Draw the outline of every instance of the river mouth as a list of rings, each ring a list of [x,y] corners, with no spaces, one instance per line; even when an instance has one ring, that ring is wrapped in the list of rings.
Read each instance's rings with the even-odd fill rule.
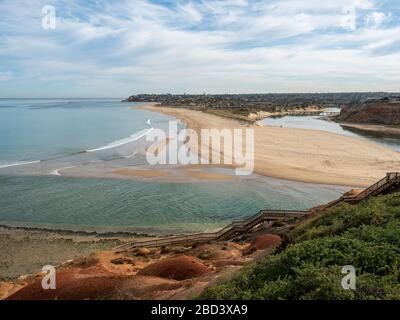
[[[204,170],[196,168],[185,169],[183,174],[172,168],[170,177],[163,175],[158,178],[156,168],[140,168],[146,164],[143,150],[147,147],[144,135],[152,126],[165,129],[174,118],[145,110],[134,110],[116,100],[19,100],[1,101],[1,103],[15,106],[8,108],[0,108],[0,150],[2,167],[0,171],[0,224],[4,225],[81,231],[116,232],[122,231],[146,234],[168,234],[213,231],[226,225],[235,219],[248,217],[263,209],[286,209],[303,210],[334,200],[351,187],[334,186],[303,183],[269,178],[255,174],[245,178],[234,177],[231,169],[211,168]]]
[[[263,119],[258,123],[265,125],[280,127],[293,128],[324,131],[346,136],[367,140],[387,147],[395,151],[400,152],[400,138],[384,137],[378,134],[367,133],[342,126],[335,122],[328,120],[334,115],[341,111],[339,110],[341,109],[333,108],[324,111],[317,115],[298,115],[292,116],[272,117]]]

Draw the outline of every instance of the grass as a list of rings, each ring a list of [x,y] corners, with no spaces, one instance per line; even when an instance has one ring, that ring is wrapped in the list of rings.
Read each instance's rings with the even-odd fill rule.
[[[292,300],[313,299],[359,299],[363,300],[378,299],[400,299],[400,193],[367,199],[356,206],[345,204],[329,209],[314,217],[300,223],[289,234],[290,244],[267,257],[263,261],[249,265],[237,274],[232,280],[219,283],[206,289],[199,298],[204,299],[286,299]],[[341,272],[344,265],[353,265],[356,270],[356,290],[344,290],[341,285],[341,281],[344,276]]]

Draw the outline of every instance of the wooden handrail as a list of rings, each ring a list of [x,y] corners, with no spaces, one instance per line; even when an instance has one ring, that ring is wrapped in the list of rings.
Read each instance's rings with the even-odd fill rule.
[[[376,192],[381,193],[395,186],[400,186],[400,172],[389,172],[385,177],[364,190],[360,193],[354,196],[343,196],[325,205],[313,208],[306,211],[290,210],[261,210],[256,214],[245,219],[234,220],[233,222],[216,232],[210,233],[198,233],[186,235],[174,236],[157,239],[138,241],[131,243],[125,244],[115,248],[121,250],[139,247],[151,247],[184,243],[207,242],[221,239],[226,240],[231,238],[238,234],[247,232],[259,224],[265,221],[278,220],[290,218],[297,218],[306,215],[315,210],[319,211],[336,205],[342,202],[357,203],[369,196],[374,195]]]
[[[380,180],[368,188],[364,190],[360,193],[353,197],[348,197],[346,198],[351,198],[354,200],[361,200],[370,195],[381,188],[385,186],[389,187],[399,182],[400,180],[400,173],[396,172],[389,172],[391,173],[387,173],[386,177]]]
[[[166,238],[138,241],[120,246],[114,249],[122,250],[139,247],[149,247],[178,244],[181,243],[206,242],[221,239],[225,236],[229,238],[233,232],[234,235],[239,232],[247,232],[255,226],[248,227],[253,223],[260,220],[257,224],[264,221],[289,218],[292,217],[298,217],[303,216],[309,213],[308,211],[280,210],[261,210],[260,212],[246,219],[236,221],[216,232],[210,233],[201,233],[185,235],[166,237]]]

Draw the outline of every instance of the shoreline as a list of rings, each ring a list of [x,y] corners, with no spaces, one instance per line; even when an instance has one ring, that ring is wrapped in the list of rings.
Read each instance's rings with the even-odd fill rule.
[[[183,108],[162,107],[154,103],[132,107],[160,113],[174,117],[184,122],[188,127],[198,132],[203,128],[229,129],[238,128],[251,128],[255,130],[255,173],[274,178],[292,181],[330,185],[366,187],[385,176],[386,172],[395,171],[400,161],[400,154],[382,146],[366,141],[327,132],[303,129],[283,128],[268,126],[262,126],[248,123],[244,124],[237,120],[225,118],[205,112]]]
[[[382,125],[366,124],[349,123],[337,122],[340,125],[351,131],[358,132],[373,136],[392,138],[400,138],[400,128],[391,127]]]
[[[271,127],[241,122],[236,119],[229,119],[205,112],[181,108],[169,108],[146,104],[137,108],[169,115],[184,122],[188,127],[198,132],[203,128],[251,128],[255,130],[255,141],[256,145],[255,156],[255,173],[269,177],[282,180],[334,186],[367,186],[381,178],[400,161],[400,156],[389,158],[395,153],[383,147],[355,139],[333,134],[310,130]],[[58,227],[52,228],[29,226],[15,226],[4,224],[0,224],[2,231],[0,244],[5,253],[10,247],[12,251],[12,263],[2,278],[15,278],[19,275],[30,273],[26,270],[35,270],[50,261],[62,263],[72,258],[88,256],[93,253],[115,248],[115,244],[142,238],[153,238],[161,235],[157,234],[123,231],[104,231],[66,230]],[[221,181],[231,179],[229,175],[214,174],[190,170],[188,175],[198,180]],[[136,172],[123,168],[119,178],[125,175],[132,178],[148,178],[160,176],[160,172],[156,171],[149,173],[147,169]],[[10,263],[10,257],[5,256],[1,259]],[[166,235],[174,235],[180,233],[169,233]],[[158,148],[165,148],[163,144]],[[52,252],[57,252],[54,257]],[[188,178],[185,172],[184,177]]]
[[[57,175],[60,177],[69,178],[100,179],[123,180],[131,180],[147,182],[172,183],[180,184],[183,183],[207,183],[211,182],[216,183],[228,180],[245,179],[254,178],[254,176],[239,177],[235,175],[232,167],[217,165],[181,165],[160,165],[152,166],[148,165],[126,166],[114,167],[116,166],[103,167],[91,166],[81,167],[77,166],[67,172]],[[210,169],[221,169],[229,171],[219,173],[210,171]]]
[[[126,231],[123,227],[115,226],[111,229],[104,229],[104,226],[96,227],[92,227],[89,229],[80,228],[74,229],[73,227],[63,229],[59,224],[44,226],[36,226],[29,223],[19,223],[15,224],[12,222],[1,222],[0,227],[3,231],[12,232],[33,232],[41,233],[45,235],[55,235],[63,237],[88,237],[99,240],[106,239],[117,239],[123,241],[127,239],[130,241],[133,239],[139,240],[150,238],[177,236],[186,234],[199,233],[211,230],[217,230],[224,227],[228,221],[223,221],[212,223],[209,229],[204,230],[195,228],[189,229],[160,228],[160,229],[148,227],[146,231]],[[143,229],[146,227],[138,227],[138,229]]]
[[[266,118],[273,117],[295,116],[310,115],[317,115],[321,113],[324,109],[313,106],[302,108],[296,109],[271,112],[265,111],[259,110],[261,111],[249,111],[247,115],[245,114],[236,113],[231,109],[223,110],[225,109],[211,109],[213,108],[198,109],[198,110],[209,114],[214,115],[228,119],[231,119],[250,124],[256,124],[257,121],[260,121]],[[172,106],[164,106],[167,108],[175,108]],[[190,109],[188,106],[186,109]],[[181,108],[186,108],[184,107],[178,107]]]
[[[30,226],[20,226],[2,223],[0,226],[1,229],[12,231],[27,231],[40,232],[49,234],[53,233],[58,234],[62,236],[78,236],[93,237],[101,239],[104,238],[129,238],[156,237],[157,235],[153,234],[133,232],[123,231],[103,231],[105,232],[97,231],[62,229],[58,227],[51,228]]]
[[[21,278],[28,274],[39,272],[43,266],[48,264],[55,265],[59,265],[68,260],[88,256],[94,252],[111,249],[125,243],[135,238],[101,236],[93,234],[75,233],[47,230],[36,228],[29,229],[28,227],[13,227],[5,225],[0,225],[0,265],[2,266],[0,274],[0,285],[2,281],[12,281]]]

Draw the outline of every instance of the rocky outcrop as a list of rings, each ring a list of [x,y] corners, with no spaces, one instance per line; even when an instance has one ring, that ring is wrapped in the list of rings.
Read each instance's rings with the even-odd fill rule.
[[[281,244],[281,240],[280,236],[272,234],[265,234],[267,235],[262,235],[253,240],[250,245],[249,250],[249,251],[253,251],[267,249],[275,248]]]
[[[355,106],[347,107],[342,108],[340,115],[336,119],[337,121],[342,122],[364,124],[391,125],[400,125],[400,97],[393,97],[391,98],[385,98],[377,100],[368,101],[364,103]]]
[[[14,283],[0,283],[0,299],[19,300],[44,300],[127,299],[187,299],[199,294],[207,286],[222,278],[228,278],[245,265],[259,258],[261,253],[268,254],[269,250],[258,249],[254,252],[246,252],[252,238],[250,234],[248,239],[240,242],[215,242],[206,244],[184,245],[149,249],[144,248],[122,251],[99,251],[88,256],[66,261],[57,267],[56,278],[56,289],[52,290],[42,289],[43,273],[27,275]],[[280,241],[278,236],[269,239],[267,247]],[[263,247],[259,239],[256,243],[257,248]]]
[[[43,290],[41,282],[41,278],[36,279],[34,282],[21,289],[8,297],[7,300],[53,300],[57,299],[62,300],[73,300],[96,299],[110,299],[116,288],[121,284],[125,277],[118,275],[116,275],[98,266],[91,267],[82,269],[80,268],[73,268],[57,272],[57,288],[54,290]]]
[[[211,271],[208,267],[203,264],[201,260],[191,256],[179,256],[162,260],[149,265],[138,272],[138,275],[156,276],[167,279],[180,280],[190,279],[196,277],[200,276]]]

